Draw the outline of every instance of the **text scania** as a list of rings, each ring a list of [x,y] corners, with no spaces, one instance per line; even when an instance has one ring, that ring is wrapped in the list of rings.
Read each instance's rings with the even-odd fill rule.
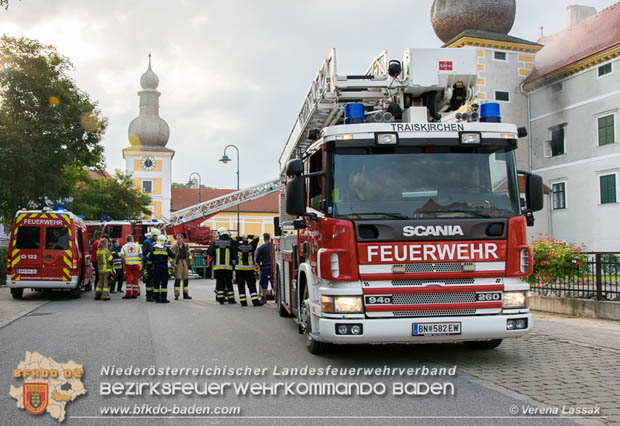
[[[403,227],[403,235],[408,237],[413,236],[453,236],[457,235],[464,236],[461,226],[457,225],[445,225],[443,226],[407,226]]]
[[[376,261],[385,262],[403,262],[457,260],[490,260],[499,259],[498,250],[498,245],[494,243],[458,243],[454,244],[439,244],[441,245],[427,244],[383,245],[371,245],[367,246],[367,258],[368,262]]]

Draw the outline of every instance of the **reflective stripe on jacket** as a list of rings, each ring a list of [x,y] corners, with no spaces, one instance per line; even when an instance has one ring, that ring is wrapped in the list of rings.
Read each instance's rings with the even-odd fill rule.
[[[238,261],[235,270],[254,270],[254,252],[258,246],[259,238],[257,237],[251,241],[239,242],[237,246],[238,254]]]
[[[97,249],[97,260],[99,272],[111,272],[111,261],[113,257],[108,249]]]
[[[228,235],[222,235],[219,239],[215,241],[209,249],[209,255],[215,259],[213,270],[232,270],[233,261],[236,257],[236,247],[234,243]]]

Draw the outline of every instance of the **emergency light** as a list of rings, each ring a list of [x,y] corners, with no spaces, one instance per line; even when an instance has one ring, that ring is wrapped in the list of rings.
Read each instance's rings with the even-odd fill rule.
[[[486,103],[481,105],[480,110],[480,122],[490,122],[499,123],[501,122],[500,107],[499,103]]]
[[[345,124],[351,124],[364,123],[364,105],[359,103],[353,103],[345,105]]]

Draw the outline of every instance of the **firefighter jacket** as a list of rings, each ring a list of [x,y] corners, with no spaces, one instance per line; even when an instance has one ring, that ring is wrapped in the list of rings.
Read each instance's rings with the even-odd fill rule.
[[[119,253],[116,249],[112,249],[111,251],[112,257],[112,268],[115,272],[116,271],[123,269],[123,266],[122,259]]]
[[[97,261],[99,272],[103,273],[111,271],[111,264],[113,257],[111,253],[108,249],[98,248],[96,254]]]
[[[208,255],[214,259],[213,270],[232,270],[232,267],[236,260],[237,256],[237,251],[236,242],[231,239],[229,235],[225,234],[219,237],[209,248]]]
[[[147,259],[152,263],[155,268],[167,268],[168,262],[168,258],[173,259],[175,257],[170,248],[166,247],[162,244],[156,243],[153,247],[152,251],[147,254]]]
[[[254,270],[254,253],[258,245],[259,238],[257,237],[250,241],[238,241],[237,246],[237,253],[238,251],[237,259],[236,270]]]
[[[127,242],[121,249],[121,254],[124,259],[125,265],[141,265],[142,261],[142,250],[139,244],[134,242]]]
[[[174,263],[177,264],[182,260],[186,260],[187,264],[189,265],[192,259],[189,246],[184,243],[181,245],[176,243],[171,247],[171,251],[174,253],[175,257]]]

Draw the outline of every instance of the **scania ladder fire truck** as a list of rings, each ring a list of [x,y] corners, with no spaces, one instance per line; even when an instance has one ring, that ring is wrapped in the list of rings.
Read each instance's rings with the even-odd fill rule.
[[[386,51],[376,57],[363,75],[337,75],[335,51],[324,61],[303,103],[280,158],[281,176],[286,185],[273,252],[274,282],[280,316],[293,316],[310,352],[319,353],[330,344],[355,344],[464,342],[469,347],[494,348],[505,338],[521,336],[531,330],[532,318],[528,308],[528,284],[520,280],[532,272],[532,255],[526,239],[526,225],[533,223],[533,212],[542,209],[542,179],[538,176],[516,170],[515,152],[518,138],[526,135],[526,129],[501,122],[498,104],[474,104],[477,73],[475,50],[462,49],[407,49],[401,60],[389,60]],[[525,199],[520,198],[518,173],[523,175]],[[281,229],[293,231],[282,236]]]

